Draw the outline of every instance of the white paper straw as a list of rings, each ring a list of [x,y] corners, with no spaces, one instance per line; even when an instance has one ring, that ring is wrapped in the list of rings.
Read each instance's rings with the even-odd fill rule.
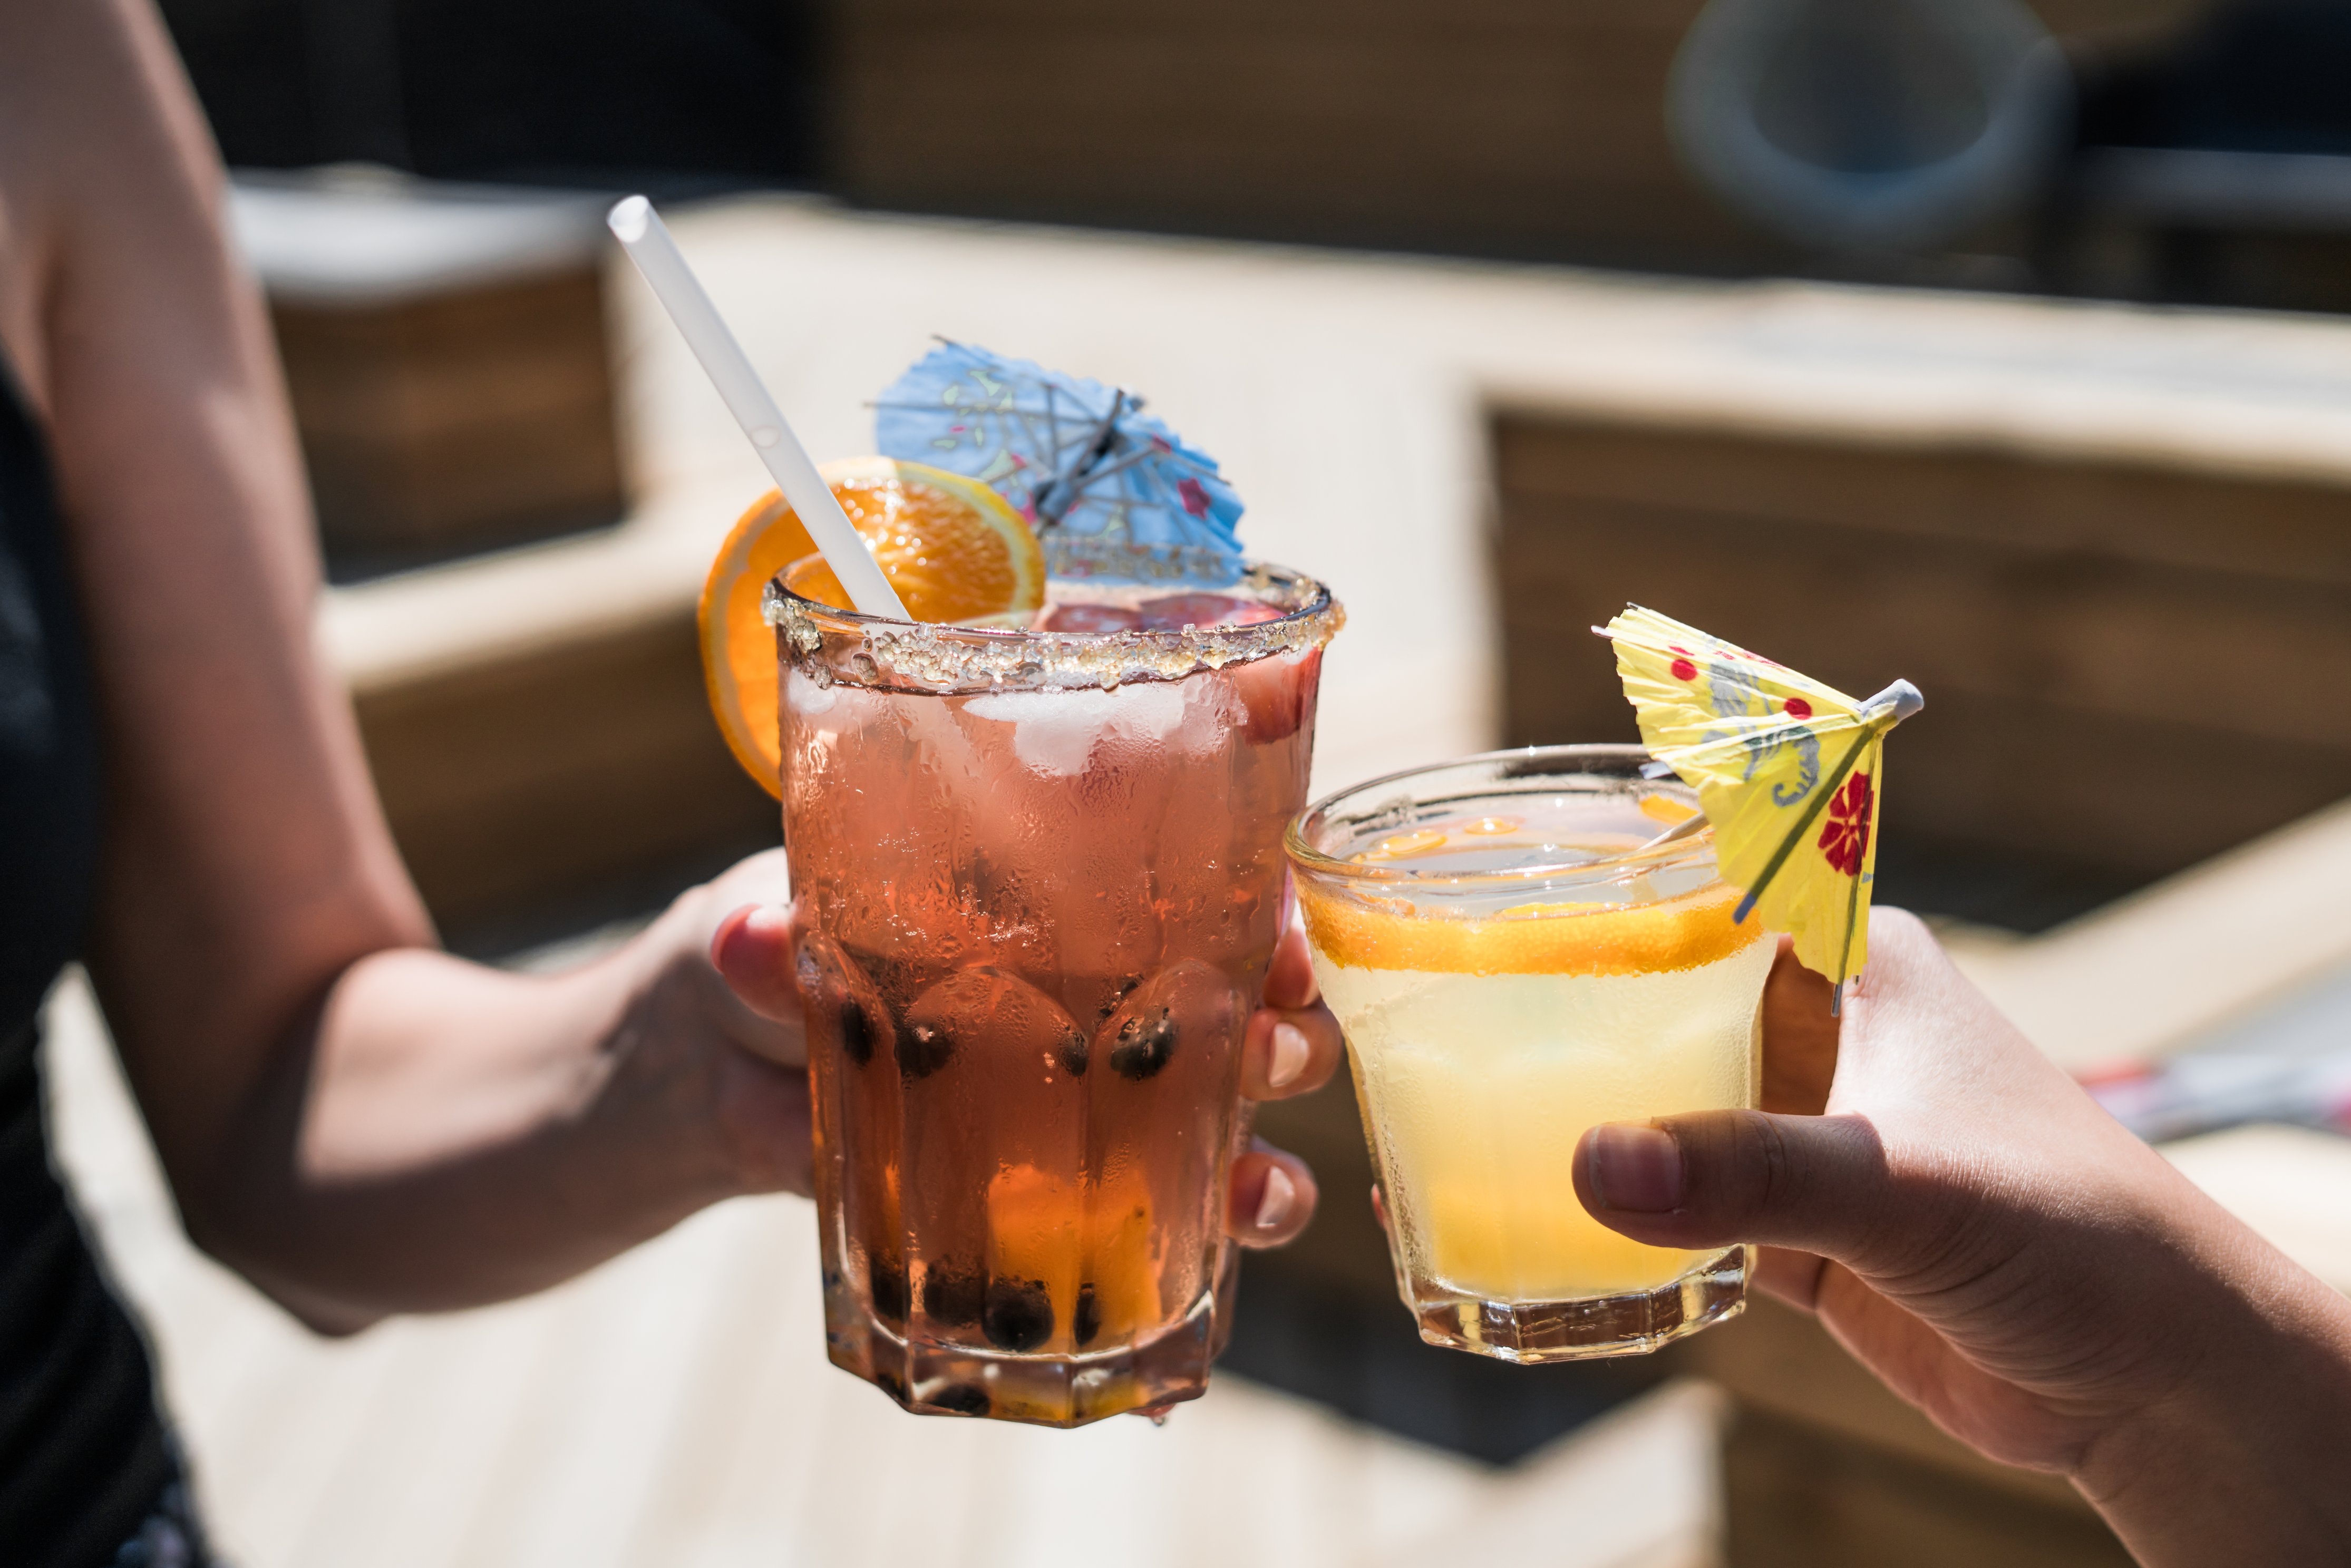
[[[904,606],[706,294],[647,198],[635,194],[618,203],[607,215],[610,226],[684,337],[733,415],[752,442],[782,494],[809,531],[854,606],[861,613],[910,620]]]

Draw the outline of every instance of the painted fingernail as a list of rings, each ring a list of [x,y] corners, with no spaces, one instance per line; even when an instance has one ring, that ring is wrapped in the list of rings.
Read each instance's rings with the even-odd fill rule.
[[[1587,1184],[1597,1207],[1624,1212],[1656,1213],[1669,1211],[1680,1205],[1683,1194],[1683,1169],[1677,1145],[1670,1134],[1654,1127],[1617,1124],[1594,1127],[1587,1144]]]
[[[1271,1031],[1271,1057],[1266,1078],[1270,1088],[1280,1089],[1298,1080],[1306,1069],[1311,1056],[1311,1045],[1302,1031],[1288,1021],[1277,1022]]]
[[[1295,1207],[1297,1191],[1295,1184],[1283,1168],[1278,1165],[1270,1167],[1253,1223],[1259,1231],[1276,1230],[1287,1220]]]

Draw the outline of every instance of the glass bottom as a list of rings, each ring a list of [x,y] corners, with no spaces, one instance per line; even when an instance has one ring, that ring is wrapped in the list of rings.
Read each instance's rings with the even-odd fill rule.
[[[910,1341],[837,1286],[828,1291],[828,1351],[831,1364],[875,1385],[905,1409],[916,1414],[977,1416],[1071,1428],[1122,1413],[1156,1408],[1197,1397],[1206,1390],[1211,1362],[1224,1342],[1216,1294],[1204,1295],[1186,1317],[1145,1341],[1122,1347],[1075,1356],[1038,1356]]]
[[[1752,1249],[1740,1245],[1703,1260],[1677,1280],[1646,1291],[1559,1301],[1504,1302],[1449,1293],[1435,1281],[1423,1281],[1405,1301],[1416,1318],[1421,1336],[1428,1343],[1514,1363],[1528,1364],[1642,1354],[1737,1315],[1744,1309],[1747,1277],[1752,1266]]]

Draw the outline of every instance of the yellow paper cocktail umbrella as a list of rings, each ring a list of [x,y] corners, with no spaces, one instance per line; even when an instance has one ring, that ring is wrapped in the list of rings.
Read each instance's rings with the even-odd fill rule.
[[[1923,708],[1922,694],[1905,680],[1862,702],[1776,663],[1648,610],[1631,605],[1599,632],[1610,639],[1644,739],[1656,758],[1693,787],[1715,833],[1718,865],[1724,879],[1746,890],[1734,920],[1758,913],[1766,926],[1792,936],[1796,957],[1839,987],[1865,962],[1867,917],[1876,848],[1874,830],[1882,791],[1882,745],[1887,730]]]

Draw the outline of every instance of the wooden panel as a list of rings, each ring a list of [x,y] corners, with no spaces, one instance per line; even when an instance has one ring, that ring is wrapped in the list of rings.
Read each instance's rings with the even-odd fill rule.
[[[2135,1561],[2107,1528],[2093,1515],[1980,1488],[1882,1451],[1840,1440],[1805,1426],[1742,1408],[1733,1418],[1723,1449],[1725,1561],[1729,1568],[2126,1568]]]
[[[1314,239],[1734,270],[1784,269],[1806,258],[1732,218],[1681,172],[1665,124],[1664,98],[1672,58],[1703,0],[1458,0],[1440,7],[1411,0],[1294,0],[1277,7],[1238,0],[1182,0],[1146,8],[1052,0],[841,0],[835,9],[828,131],[831,183],[852,198],[877,204]],[[2171,16],[2183,0],[2052,0],[2043,9],[2061,32]]]
[[[1999,451],[1743,435],[1698,429],[1610,423],[1504,410],[1494,422],[1495,461],[1501,484],[1531,496],[1616,500],[1763,519],[1837,523],[1880,532],[2009,544],[2047,558],[2078,552],[2282,580],[2351,584],[2351,493],[2333,485],[2137,467],[2086,459],[2044,460]]]
[[[1634,736],[1611,664],[1586,632],[1629,601],[1651,604],[1864,695],[1898,674],[1928,692],[1928,715],[1904,731],[1889,767],[1902,834],[2086,862],[2147,880],[2184,867],[2351,793],[2351,688],[2329,674],[2351,666],[2351,493],[2319,486],[2038,462],[1990,452],[1908,452],[1505,414],[1495,424],[1508,738],[1514,744]]]
[[[623,496],[600,274],[585,267],[567,273],[391,304],[350,308],[277,303],[273,317],[326,540],[336,550],[463,550],[543,525],[601,524],[620,515]]]
[[[705,696],[691,612],[642,626],[590,632],[576,643],[359,695],[356,705],[376,780],[401,849],[437,921],[459,933],[525,908],[545,907],[719,851],[778,841],[778,806],[739,770],[713,724]]]
[[[1894,1394],[1832,1339],[1815,1318],[1769,1297],[1753,1293],[1740,1317],[1665,1350],[1676,1374],[1706,1377],[1729,1392],[1742,1407],[1802,1425],[1840,1441],[1886,1453],[1969,1484],[2086,1516],[2092,1511],[2065,1481],[2052,1475],[1998,1464],[1964,1447]]]
[[[831,134],[834,183],[856,200],[889,204],[1384,244],[1572,252],[1634,260],[1686,254],[1762,266],[1781,252],[1721,213],[1679,174],[1667,141],[1660,106],[1665,70],[1698,0],[1565,5],[1559,18],[1527,5],[1250,7],[1213,0],[1141,9],[1030,3],[898,5],[855,0],[841,6]],[[923,112],[906,113],[908,81],[922,81]]]
[[[2044,1568],[2086,1568],[2130,1562],[2106,1526],[2068,1484],[2055,1476],[1995,1464],[1957,1442],[1890,1392],[1831,1339],[1815,1319],[1767,1298],[1754,1297],[1741,1317],[1662,1352],[1674,1373],[1707,1377],[1732,1395],[1736,1412],[1723,1448],[1728,1559],[1731,1568],[1876,1568],[1890,1563],[1938,1568],[1994,1563]]]

